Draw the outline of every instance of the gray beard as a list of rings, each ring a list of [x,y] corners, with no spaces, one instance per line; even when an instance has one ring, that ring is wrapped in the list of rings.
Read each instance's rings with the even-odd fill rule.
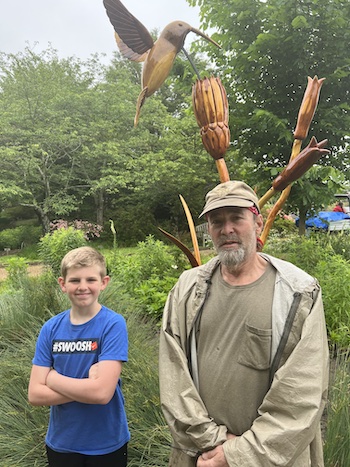
[[[224,265],[229,269],[234,268],[242,264],[245,260],[247,251],[241,246],[240,248],[235,251],[228,251],[220,250],[218,253],[219,258],[220,262]]]

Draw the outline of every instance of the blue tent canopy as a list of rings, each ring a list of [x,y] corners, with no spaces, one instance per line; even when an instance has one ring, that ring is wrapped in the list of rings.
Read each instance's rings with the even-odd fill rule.
[[[307,228],[317,228],[328,229],[329,222],[333,221],[337,221],[345,219],[349,219],[350,217],[349,215],[341,212],[325,211],[320,211],[317,216],[307,218],[306,223],[305,223]],[[299,218],[296,218],[296,225],[298,226],[299,222]]]

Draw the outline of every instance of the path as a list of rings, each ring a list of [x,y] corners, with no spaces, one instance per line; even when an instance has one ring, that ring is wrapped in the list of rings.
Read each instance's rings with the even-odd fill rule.
[[[45,267],[41,264],[34,264],[28,266],[28,274],[31,276],[36,276],[42,273],[44,268]],[[5,280],[7,276],[7,272],[5,268],[4,267],[0,267],[0,281],[1,281]]]

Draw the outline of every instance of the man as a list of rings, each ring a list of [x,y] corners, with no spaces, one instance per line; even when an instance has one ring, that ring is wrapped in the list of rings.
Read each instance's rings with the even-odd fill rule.
[[[219,185],[207,194],[205,207],[201,215],[207,217],[209,231],[218,255],[206,264],[184,272],[170,294],[165,307],[160,339],[160,389],[162,408],[173,438],[173,445],[169,465],[173,467],[244,467],[291,466],[295,467],[324,466],[320,430],[320,420],[326,402],[328,379],[328,347],[320,286],[316,280],[303,271],[291,264],[257,251],[257,244],[263,225],[256,194],[248,185],[239,181],[229,181]]]

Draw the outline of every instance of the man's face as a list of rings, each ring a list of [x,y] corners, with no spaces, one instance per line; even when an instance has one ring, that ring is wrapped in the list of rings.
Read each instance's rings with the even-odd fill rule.
[[[256,216],[251,211],[246,208],[230,207],[217,209],[208,213],[208,229],[217,252],[222,263],[227,266],[235,267],[247,261],[256,251],[256,240],[262,229],[262,219],[261,215]]]

